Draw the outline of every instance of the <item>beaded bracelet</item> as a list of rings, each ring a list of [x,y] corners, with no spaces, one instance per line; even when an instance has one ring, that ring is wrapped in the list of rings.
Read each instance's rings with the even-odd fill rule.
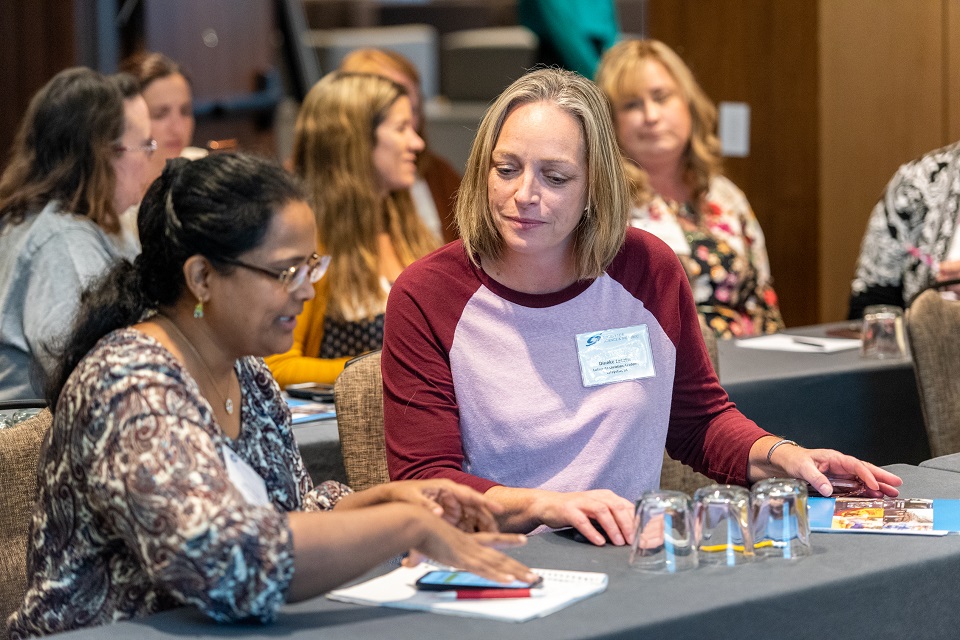
[[[787,444],[800,447],[798,443],[792,440],[782,438],[775,443],[774,443],[768,451],[766,458],[768,464],[772,464],[771,459],[772,455],[776,449],[782,445]]]

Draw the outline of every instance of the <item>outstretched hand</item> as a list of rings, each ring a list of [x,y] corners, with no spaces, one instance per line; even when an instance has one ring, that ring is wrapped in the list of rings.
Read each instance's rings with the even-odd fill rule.
[[[859,478],[866,488],[862,496],[877,498],[887,496],[894,497],[899,494],[897,488],[903,483],[899,477],[872,464],[830,449],[809,449],[791,445],[778,447],[771,457],[771,463],[782,469],[784,475],[803,479],[812,485],[824,496],[830,496],[833,489],[827,476],[842,478]]]

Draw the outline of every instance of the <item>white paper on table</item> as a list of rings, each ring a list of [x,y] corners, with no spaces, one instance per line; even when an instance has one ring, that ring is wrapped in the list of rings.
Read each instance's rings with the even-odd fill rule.
[[[838,338],[821,338],[791,335],[779,333],[746,339],[736,340],[736,346],[744,348],[792,352],[819,353],[829,353],[860,348],[862,342],[856,339]]]

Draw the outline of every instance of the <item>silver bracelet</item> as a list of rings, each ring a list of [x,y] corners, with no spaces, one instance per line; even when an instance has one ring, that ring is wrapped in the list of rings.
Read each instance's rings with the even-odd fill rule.
[[[782,438],[772,445],[767,454],[766,459],[768,464],[772,464],[771,458],[775,450],[782,445],[788,444],[799,447],[800,446],[797,442],[788,439]]]

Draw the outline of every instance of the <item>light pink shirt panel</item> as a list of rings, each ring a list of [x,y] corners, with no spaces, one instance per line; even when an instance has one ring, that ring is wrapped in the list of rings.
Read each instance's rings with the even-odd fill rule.
[[[462,312],[449,355],[459,409],[466,472],[510,486],[572,491],[606,488],[632,501],[644,491],[657,488],[672,398],[677,350],[652,313],[617,281],[605,274],[576,298],[548,308],[529,308],[506,301],[481,285]],[[582,385],[575,335],[582,333],[644,325],[648,328],[656,376],[588,388]],[[503,363],[509,363],[511,375],[503,375]]]

